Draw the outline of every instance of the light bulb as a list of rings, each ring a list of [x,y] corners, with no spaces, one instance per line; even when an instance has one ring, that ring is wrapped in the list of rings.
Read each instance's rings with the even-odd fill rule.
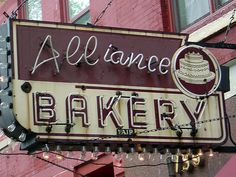
[[[153,148],[153,151],[152,152],[148,154],[148,158],[149,160],[154,162],[155,161],[158,159],[158,149],[155,145]]]
[[[18,138],[20,140],[18,141],[24,142],[26,139],[26,135],[23,131]]]
[[[165,155],[165,159],[163,160],[171,159],[172,155],[169,149],[166,149]]]
[[[48,160],[50,157],[49,153],[47,152],[43,152],[43,158],[46,160]]]
[[[61,150],[61,147],[58,145],[57,144],[56,151],[56,159],[58,160],[62,160],[63,158]]]
[[[176,155],[181,156],[182,154],[180,149],[178,148],[176,152]]]
[[[70,158],[73,157],[73,152],[71,151],[67,151],[66,153],[66,157]]]
[[[138,158],[140,161],[144,161],[145,159],[144,153],[140,153],[139,155],[138,153]]]
[[[45,144],[45,147],[41,150],[45,151],[43,153],[43,158],[47,160],[48,158],[49,160],[50,156],[48,152],[49,152],[49,148],[47,144]]]
[[[13,132],[15,130],[16,126],[13,122],[12,124],[7,127],[7,129],[9,132]]]
[[[95,147],[94,148],[93,151],[91,155],[91,159],[93,160],[97,160],[98,158],[99,148],[97,144],[93,146]]]
[[[81,160],[85,160],[86,156],[86,151],[81,151],[79,159]]]
[[[4,76],[0,76],[0,82],[4,83],[8,83],[10,79],[9,78]]]
[[[91,155],[91,159],[93,160],[97,160],[98,158],[98,152],[92,152]]]
[[[6,109],[9,108],[9,104],[5,103],[7,102],[2,102],[0,105],[2,109]]]
[[[83,143],[81,150],[80,157],[79,158],[80,160],[84,160],[86,157],[86,147]]]
[[[145,145],[143,148],[142,146],[142,152],[138,154],[138,159],[141,161],[143,161],[147,159],[146,155],[147,157],[148,155]]]
[[[213,150],[211,149],[209,149],[209,157],[213,157],[214,155]]]
[[[111,148],[108,144],[105,148],[105,152],[104,153],[108,155],[109,154],[111,154]]]
[[[59,160],[63,160],[63,156],[59,154],[61,154],[61,151],[60,153],[56,155],[56,159]]]
[[[199,149],[198,154],[198,156],[203,156],[203,152],[202,149]]]
[[[122,153],[123,151],[123,147],[122,146],[118,146],[118,153]]]

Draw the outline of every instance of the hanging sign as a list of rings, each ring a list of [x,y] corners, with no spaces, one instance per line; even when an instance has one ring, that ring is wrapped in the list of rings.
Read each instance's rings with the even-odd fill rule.
[[[205,48],[199,46],[192,45],[188,46],[184,46],[177,50],[173,58],[172,63],[172,71],[173,79],[176,85],[182,92],[191,97],[195,98],[199,98],[203,97],[208,96],[215,92],[219,85],[221,80],[221,72],[220,67],[214,55]]]
[[[187,35],[146,31],[90,27],[52,23],[46,23],[26,21],[13,21],[12,27],[14,54],[13,58],[14,68],[13,76],[14,114],[21,125],[35,133],[40,141],[77,142],[92,142],[98,139],[105,143],[127,143],[127,138],[131,138],[133,143],[168,144],[180,143],[191,144],[222,144],[226,137],[224,120],[222,119],[224,111],[222,92],[215,92],[220,76],[217,71],[218,66],[204,50],[199,52],[194,47],[174,53],[184,44]],[[195,88],[205,86],[206,90]],[[203,74],[197,74],[199,69]],[[197,68],[191,70],[192,65]],[[182,132],[180,136],[177,132]]]

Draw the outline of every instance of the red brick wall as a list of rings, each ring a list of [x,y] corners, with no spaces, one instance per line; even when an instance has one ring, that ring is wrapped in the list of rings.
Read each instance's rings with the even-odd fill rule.
[[[59,0],[42,0],[42,11],[43,21],[48,21],[59,22],[61,21],[60,10],[60,4]]]
[[[17,0],[6,0],[3,4],[2,2],[2,6],[0,3],[0,24],[4,23],[7,19],[3,14],[4,10],[7,14],[11,15],[12,11],[16,9],[17,5]]]
[[[48,163],[29,155],[0,155],[0,176],[3,177],[33,177],[31,176],[38,177],[50,177],[54,176],[61,177],[65,175],[68,177],[74,177],[73,173],[69,172],[70,171],[64,172],[65,170],[61,168],[57,167],[54,166]],[[56,158],[51,155],[51,158],[48,160],[65,167],[73,170],[73,167],[79,164],[79,161],[67,160],[58,161]],[[7,151],[9,152],[3,151],[2,153],[6,154],[9,153],[18,153],[19,151],[17,150],[13,150],[15,151]],[[27,152],[20,151],[20,154],[21,153],[25,153]],[[42,153],[41,155],[37,155],[41,157],[42,157]],[[18,149],[19,147],[18,147],[14,149]]]
[[[210,48],[210,50],[217,58],[221,65],[227,62],[236,57],[236,50],[230,49],[216,49]],[[227,38],[226,43],[236,44],[236,26],[234,26],[230,31]],[[206,41],[212,43],[216,43],[224,40],[225,32],[225,31],[222,32],[213,36],[209,39]]]
[[[163,28],[162,8],[160,0],[147,0],[143,1],[137,0],[122,0],[116,1],[114,0],[103,16],[98,22],[97,25],[102,26],[107,26],[127,28],[137,29],[150,30],[163,31],[164,27]],[[91,14],[91,20],[93,24],[99,15],[105,8],[110,1],[111,0],[91,0],[90,10]]]
[[[42,0],[42,11],[43,21],[47,21],[60,22],[61,20],[60,9],[60,5],[59,0]],[[17,3],[18,0],[7,0],[1,5],[0,3],[0,24],[1,24],[8,19],[3,15],[3,13],[4,11],[11,15],[12,11],[17,9],[18,4]],[[20,9],[21,10],[25,9],[24,8],[24,7]]]

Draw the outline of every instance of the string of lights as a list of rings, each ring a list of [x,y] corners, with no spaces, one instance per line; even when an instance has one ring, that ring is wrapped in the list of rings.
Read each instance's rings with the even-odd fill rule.
[[[192,126],[192,122],[188,123],[180,124],[177,124],[172,127],[163,127],[155,129],[139,131],[135,132],[135,134],[131,136],[135,136],[137,135],[150,133],[154,132],[167,130],[171,130],[175,131],[179,129],[179,127],[183,128],[187,127]],[[204,120],[202,120],[194,122],[195,125],[199,125],[208,123],[218,121],[225,120],[227,121],[229,119],[236,118],[236,115],[230,115],[232,116],[228,116],[215,118]],[[104,137],[100,137],[92,139],[90,140],[92,141],[96,141],[112,138],[111,136],[108,136]]]
[[[117,165],[113,164],[113,167],[117,168],[121,168],[125,169],[141,167],[155,167],[165,165],[174,164],[179,163],[177,164],[182,164],[189,161],[201,157],[198,155],[194,155],[196,156],[192,156],[191,159],[186,159],[182,161],[178,161],[162,162],[155,164],[138,164],[134,165],[126,166]],[[75,174],[79,175],[83,177],[87,177],[87,176],[75,171],[71,169],[56,163],[43,158],[39,156],[36,156],[42,153],[44,152],[42,151],[31,154],[25,153],[0,153],[0,155],[13,156],[24,155],[28,156],[30,155],[38,159],[51,164],[55,166],[71,172]],[[54,152],[48,152],[57,155],[61,155],[63,158],[64,159],[80,161],[87,162],[86,160],[82,160],[77,158],[64,156],[64,155]],[[89,162],[94,165],[97,165],[104,166],[109,164],[103,163]]]
[[[183,163],[188,161],[189,160],[185,160],[181,162],[172,162],[174,161],[170,162],[166,163],[167,162],[163,162],[155,164],[139,164],[127,166],[122,166],[113,164],[113,167],[120,168],[128,168],[143,167],[154,167],[163,165],[167,165],[171,163]],[[63,159],[74,160],[83,162],[87,162],[87,160],[85,160],[78,158],[72,157],[68,157],[62,154],[55,152],[49,152],[55,155],[58,155],[62,156]],[[91,161],[90,164],[102,166],[109,165],[106,163],[99,163]],[[192,159],[200,157],[200,155],[196,155],[191,158]]]

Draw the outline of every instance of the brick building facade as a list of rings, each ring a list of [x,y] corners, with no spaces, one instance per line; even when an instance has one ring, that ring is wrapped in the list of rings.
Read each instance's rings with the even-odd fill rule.
[[[2,0],[0,3],[0,24],[7,22],[7,16],[14,16],[14,10],[17,14],[17,18],[57,22],[82,24],[133,29],[185,33],[189,34],[189,42],[203,42],[216,43],[225,40],[225,32],[231,18],[232,22],[225,42],[235,44],[236,42],[236,14],[232,19],[232,15],[236,7],[236,0],[217,0],[191,1],[157,0],[90,0],[88,4],[83,5],[82,9],[78,11],[71,7],[73,3],[69,0],[28,0],[28,3],[21,5],[19,10],[15,11],[24,0]],[[50,161],[61,166],[59,167],[32,156],[24,155],[18,155],[12,156],[11,153],[23,153],[18,150],[19,146],[11,143],[8,138],[2,138],[0,146],[4,155],[0,155],[0,176],[23,176],[32,176],[36,177],[47,176],[61,177],[66,176],[70,177],[75,176],[80,176],[79,173],[86,175],[90,177],[110,176],[123,177],[121,176],[132,177],[169,176],[167,166],[163,165],[152,167],[151,165],[164,162],[164,155],[158,154],[155,161],[148,159],[140,162],[136,156],[132,161],[124,155],[122,160],[116,159],[114,155],[100,154],[98,160],[92,160],[91,153],[87,154],[86,162],[67,159],[59,160],[52,153]],[[181,176],[226,177],[233,177],[235,172],[232,165],[236,162],[236,158],[233,154],[219,153],[215,153],[215,156],[211,158],[205,157],[205,165],[202,167],[195,168],[193,172],[186,172]],[[223,49],[209,48],[217,58],[220,64],[229,67],[230,75],[230,91],[225,94],[227,114],[231,116],[236,115],[234,107],[236,104],[235,100],[236,84],[234,77],[236,70],[235,64],[236,54],[236,49]],[[231,128],[232,138],[236,137],[236,122],[233,118],[231,121]],[[81,153],[77,152],[68,153],[64,152],[64,155],[68,157],[79,157]],[[122,168],[118,167],[121,162],[124,167],[149,164],[150,166],[129,168]],[[200,12],[193,16],[189,11],[193,9]],[[183,12],[187,17],[188,13],[191,18],[187,19],[181,19]],[[78,173],[73,173],[61,167],[65,167],[73,170]],[[90,162],[107,164],[105,165],[96,165]],[[229,140],[226,145],[234,146]],[[32,7],[30,3],[39,3]],[[81,4],[75,4],[78,9]],[[39,12],[38,16],[33,15]],[[42,153],[38,155],[42,158]]]

